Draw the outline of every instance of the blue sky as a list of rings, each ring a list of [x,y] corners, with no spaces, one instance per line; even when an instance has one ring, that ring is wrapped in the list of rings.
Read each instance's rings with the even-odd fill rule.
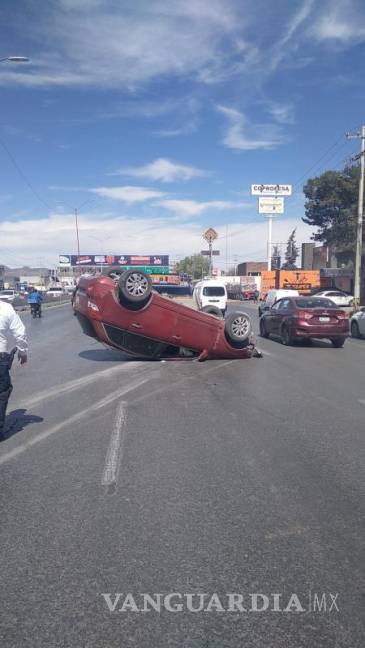
[[[248,194],[252,182],[293,183],[294,195],[286,200],[286,213],[274,222],[274,241],[285,241],[295,226],[299,243],[309,239],[312,231],[300,221],[303,213],[302,181],[329,168],[340,168],[358,148],[358,140],[346,141],[345,132],[356,131],[365,119],[363,79],[365,56],[365,6],[363,0],[182,0],[123,0],[53,0],[43,4],[35,0],[3,0],[0,11],[1,57],[20,55],[30,57],[28,64],[0,63],[0,261],[12,266],[23,263],[56,265],[58,253],[76,253],[73,209],[79,208],[81,253],[166,253],[176,258],[202,250],[201,234],[208,225],[218,229],[221,268],[234,260],[264,260],[266,253],[266,220],[257,214],[256,200]]]

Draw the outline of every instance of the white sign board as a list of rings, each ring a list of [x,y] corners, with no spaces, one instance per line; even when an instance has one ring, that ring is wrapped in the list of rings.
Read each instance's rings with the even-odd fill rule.
[[[292,193],[292,186],[287,184],[252,184],[251,187],[251,195],[264,196],[290,196]]]
[[[284,197],[259,197],[258,202],[258,208],[259,214],[284,214]]]

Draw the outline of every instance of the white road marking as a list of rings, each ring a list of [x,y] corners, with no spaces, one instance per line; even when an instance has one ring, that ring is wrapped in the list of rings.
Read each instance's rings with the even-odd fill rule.
[[[0,465],[1,465],[9,461],[33,446],[46,439],[66,426],[69,432],[70,426],[87,416],[91,413],[104,407],[112,402],[137,388],[148,381],[148,377],[134,381],[127,388],[116,390],[104,398],[78,413],[42,432],[25,442],[21,444],[2,456],[0,456]]]
[[[56,386],[38,393],[33,396],[18,403],[12,399],[12,406],[25,408],[27,409],[36,405],[43,401],[59,396],[89,385],[100,380],[107,379],[115,374],[128,370],[130,371],[144,364],[141,362],[136,362],[126,361],[125,363],[100,371],[92,373],[88,375]]]
[[[117,411],[109,445],[106,456],[104,469],[101,480],[101,484],[104,486],[116,485],[121,461],[125,436],[127,409],[127,403],[123,401],[119,405]]]

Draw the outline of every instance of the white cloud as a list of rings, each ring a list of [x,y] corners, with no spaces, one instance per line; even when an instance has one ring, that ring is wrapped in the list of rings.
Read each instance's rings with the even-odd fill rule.
[[[268,108],[269,112],[272,116],[274,120],[280,124],[286,124],[290,125],[295,123],[294,115],[294,108],[292,104],[285,104],[273,102],[270,102]]]
[[[242,23],[238,20],[239,8],[236,3],[223,0],[210,0],[209,4],[199,0],[138,2],[128,7],[125,3],[88,1],[79,1],[75,3],[49,3],[41,12],[36,2],[34,17],[27,15],[27,25],[23,16],[15,17],[20,34],[26,27],[28,36],[38,43],[41,54],[33,56],[27,69],[15,70],[5,69],[1,71],[2,79],[26,85],[40,86],[49,85],[93,85],[133,89],[155,78],[168,75],[184,78],[188,75],[197,77],[202,69],[207,70],[223,59],[223,53],[227,52],[229,65],[230,57],[237,57],[233,35],[242,28]]]
[[[218,201],[220,200],[212,201],[200,202],[192,200],[167,199],[157,203],[158,205],[167,209],[182,217],[189,217],[198,216],[209,210],[225,210],[240,209],[250,207],[252,207],[252,204],[246,203],[236,203],[228,201]]]
[[[144,202],[145,201],[161,197],[165,195],[163,192],[139,186],[121,186],[117,187],[100,187],[91,189],[90,191],[98,195],[98,196],[124,202],[128,204]]]
[[[316,22],[310,32],[318,41],[336,41],[344,45],[349,44],[353,45],[365,40],[365,17],[362,10],[364,6],[352,0],[348,0],[333,2],[333,0],[326,5],[326,9]]]
[[[244,114],[233,108],[221,105],[217,105],[217,110],[227,118],[228,126],[223,139],[223,144],[228,148],[240,150],[273,149],[284,142],[285,138],[280,128],[275,124],[266,124],[256,125],[250,124]]]
[[[81,254],[105,253],[168,254],[172,257],[188,255],[199,252],[204,244],[202,237],[203,229],[201,223],[172,222],[170,217],[155,219],[146,218],[132,219],[127,216],[110,217],[96,220],[94,215],[80,214],[79,221]],[[57,264],[59,254],[76,253],[76,248],[74,214],[52,214],[44,219],[10,221],[0,220],[0,234],[2,253],[2,262],[12,267],[24,264],[37,266],[41,257],[43,263],[51,267]],[[238,256],[240,261],[249,260],[266,260],[267,223],[256,218],[249,222],[237,223],[216,227],[219,234],[217,245],[221,252],[220,260],[215,261],[223,268],[225,263],[226,235],[228,229],[228,248],[231,264],[234,255]],[[297,226],[297,242],[301,243],[310,239],[311,229],[298,218],[276,220],[273,229],[273,241],[286,241],[292,230]],[[97,241],[98,234],[104,242],[102,251]]]
[[[166,182],[175,182],[181,180],[189,180],[193,178],[207,176],[206,172],[200,169],[174,162],[168,159],[163,158],[159,158],[154,161],[142,167],[120,169],[115,175],[127,175],[135,177],[146,178],[157,181]]]
[[[286,25],[284,34],[277,42],[272,49],[268,62],[268,67],[271,71],[275,71],[283,59],[288,57],[291,52],[291,43],[294,37],[310,15],[314,4],[314,0],[304,0],[300,5],[298,10],[292,15]],[[293,47],[297,48],[298,43],[296,42]]]

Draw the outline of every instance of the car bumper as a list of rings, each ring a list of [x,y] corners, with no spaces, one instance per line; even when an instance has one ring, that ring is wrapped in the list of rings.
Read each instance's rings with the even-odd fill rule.
[[[349,325],[346,319],[346,323],[340,326],[336,325],[337,326],[331,325],[325,326],[317,325],[315,326],[306,324],[305,322],[301,322],[294,326],[292,330],[292,335],[295,337],[302,337],[329,338],[341,337],[345,338],[349,336]]]

